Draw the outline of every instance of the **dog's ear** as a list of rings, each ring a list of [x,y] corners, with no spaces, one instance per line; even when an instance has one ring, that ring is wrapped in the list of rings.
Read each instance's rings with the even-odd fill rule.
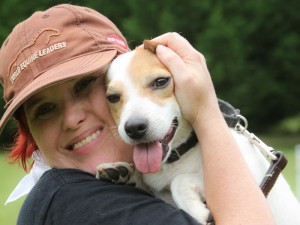
[[[159,43],[154,41],[148,40],[144,40],[143,45],[144,43],[144,49],[146,49],[150,51],[155,54],[156,52],[156,48],[159,44]]]

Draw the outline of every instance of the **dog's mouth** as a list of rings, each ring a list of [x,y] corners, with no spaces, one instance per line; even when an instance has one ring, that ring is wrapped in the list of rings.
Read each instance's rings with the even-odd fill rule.
[[[160,169],[161,162],[164,158],[169,150],[169,144],[172,140],[174,136],[178,126],[178,122],[177,118],[174,118],[174,119],[169,130],[165,136],[162,140],[155,141],[148,143],[144,143],[138,144],[134,146],[134,152],[133,157],[136,168],[142,173],[155,173],[159,171]]]
[[[168,132],[165,137],[161,140],[160,141],[160,142],[162,146],[163,154],[162,159],[164,159],[169,150],[169,144],[173,138],[177,129],[178,125],[178,121],[177,118],[173,118],[175,119],[173,120],[170,128]]]

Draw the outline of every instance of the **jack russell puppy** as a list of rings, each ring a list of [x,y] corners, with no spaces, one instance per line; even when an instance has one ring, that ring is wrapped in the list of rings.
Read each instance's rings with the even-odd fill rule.
[[[121,162],[104,164],[99,165],[97,177],[111,180],[117,183],[129,183],[134,182],[166,201],[172,203],[167,196],[171,196],[177,207],[183,209],[201,223],[205,225],[210,211],[206,208],[203,178],[203,171],[199,146],[197,139],[190,124],[183,118],[174,94],[174,82],[171,74],[168,70],[158,59],[155,54],[155,45],[148,41],[145,49],[141,48],[119,56],[112,63],[106,75],[107,99],[120,136],[123,141],[134,146],[134,167],[126,163]],[[285,179],[280,175],[268,197],[277,225],[293,225],[300,224],[300,206]],[[254,177],[259,185],[269,167],[269,163],[265,158],[250,142],[246,137],[229,127],[236,140]],[[115,173],[108,174],[111,167],[121,172],[115,177]]]

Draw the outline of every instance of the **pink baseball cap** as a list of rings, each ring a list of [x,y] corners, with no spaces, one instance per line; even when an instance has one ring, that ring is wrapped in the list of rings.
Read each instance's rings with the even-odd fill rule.
[[[58,82],[99,71],[104,73],[110,62],[119,54],[129,51],[129,49],[125,39],[119,30],[109,19],[92,9],[84,7],[65,4],[52,7],[45,11],[34,13],[31,17],[15,26],[12,32],[4,42],[0,51],[0,81],[4,88],[5,112],[2,117],[0,123],[0,133],[10,118],[21,104],[34,94],[45,88]]]

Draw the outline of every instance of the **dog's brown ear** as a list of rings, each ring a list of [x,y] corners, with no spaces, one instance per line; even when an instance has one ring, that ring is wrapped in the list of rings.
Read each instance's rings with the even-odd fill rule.
[[[156,48],[159,44],[159,43],[154,41],[148,40],[144,40],[143,45],[144,43],[144,48],[152,52],[152,53],[156,53]]]

